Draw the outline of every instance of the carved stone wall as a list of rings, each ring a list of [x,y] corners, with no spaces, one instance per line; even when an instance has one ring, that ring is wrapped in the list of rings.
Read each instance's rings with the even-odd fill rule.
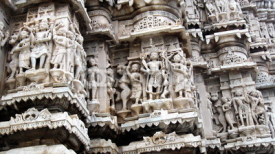
[[[275,71],[274,53],[275,31],[274,26],[275,0],[78,0],[58,1],[42,0],[4,0],[0,5],[0,88],[0,153],[12,153],[33,151],[37,153],[116,153],[130,154],[149,153],[230,153],[274,153],[275,145],[275,108],[274,79]]]

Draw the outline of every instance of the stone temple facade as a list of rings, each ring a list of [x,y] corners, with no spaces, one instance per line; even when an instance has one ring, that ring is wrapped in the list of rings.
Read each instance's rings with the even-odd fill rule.
[[[0,7],[0,116],[0,154],[156,154],[207,154],[260,154],[275,153],[275,0],[0,0]]]

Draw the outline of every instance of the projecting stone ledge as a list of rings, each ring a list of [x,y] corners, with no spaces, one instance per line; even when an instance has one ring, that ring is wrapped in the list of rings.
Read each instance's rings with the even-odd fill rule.
[[[72,90],[68,87],[45,87],[44,84],[32,84],[34,85],[24,86],[22,90],[2,96],[1,100],[2,102],[0,105],[0,110],[7,106],[10,106],[15,108],[15,110],[25,109],[26,108],[38,106],[43,106],[49,108],[50,111],[52,107],[53,108],[55,109],[57,108],[61,110],[66,110],[66,111],[71,113],[72,114],[78,114],[79,117],[88,117],[89,113],[89,112],[87,108],[87,104],[85,99],[72,92]]]
[[[121,128],[123,132],[125,131],[136,130],[140,128],[144,128],[146,126],[150,127],[155,126],[157,126],[161,124],[167,125],[179,123],[181,124],[185,123],[189,123],[190,124],[186,126],[188,127],[192,127],[193,126],[196,121],[197,123],[198,116],[197,112],[178,113],[168,113],[168,111],[166,110],[156,110],[152,113],[151,113],[149,117],[139,118],[138,120],[134,121],[130,121],[125,123],[121,125]]]
[[[173,150],[180,149],[185,147],[189,147],[194,148],[200,147],[201,152],[205,152],[205,148],[203,147],[204,143],[201,139],[201,137],[199,136],[195,136],[192,134],[178,135],[174,132],[167,134],[164,133],[160,131],[155,133],[152,137],[143,137],[144,140],[130,143],[130,145],[121,147],[121,153],[124,154],[137,154],[147,152],[157,151],[166,150]]]
[[[0,134],[4,140],[8,139],[7,141],[12,144],[27,145],[34,140],[40,140],[41,143],[46,142],[54,142],[66,144],[69,147],[77,151],[81,147],[85,147],[85,149],[89,149],[90,139],[88,135],[88,131],[84,124],[77,116],[78,115],[73,115],[69,116],[67,112],[61,113],[50,113],[47,108],[39,112],[36,108],[30,108],[25,112],[21,114],[16,114],[15,118],[11,117],[11,121],[1,122],[0,125]],[[20,135],[23,131],[25,135]],[[45,137],[45,133],[47,134]]]
[[[55,154],[60,153],[73,154],[77,154],[72,150],[68,149],[63,145],[53,145],[49,146],[45,145],[42,145],[38,146],[34,146],[30,147],[18,148],[2,152],[0,152],[0,154],[11,154],[26,153],[31,154],[29,153],[36,154]]]

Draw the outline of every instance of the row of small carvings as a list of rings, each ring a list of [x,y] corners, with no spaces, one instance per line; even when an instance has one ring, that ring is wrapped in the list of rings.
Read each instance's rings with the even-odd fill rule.
[[[67,112],[61,113],[50,113],[47,108],[39,112],[38,110],[34,108],[30,108],[25,112],[21,114],[16,114],[15,118],[11,117],[11,120],[6,122],[1,122],[0,125],[0,134],[4,135],[6,134],[8,135],[18,131],[23,131],[37,129],[45,127],[47,127],[51,129],[55,129],[59,127],[65,127],[69,133],[74,133],[85,146],[89,146],[90,139],[88,135],[88,130],[85,126],[83,122],[79,119],[77,115],[73,115],[69,116]]]

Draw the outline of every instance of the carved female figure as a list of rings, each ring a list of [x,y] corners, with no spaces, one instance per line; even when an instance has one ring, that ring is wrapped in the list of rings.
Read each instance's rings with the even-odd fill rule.
[[[19,61],[18,57],[18,53],[14,53],[10,52],[9,55],[11,56],[11,60],[9,64],[8,65],[8,71],[10,71],[10,75],[8,79],[6,80],[14,79],[15,74],[17,69],[18,69]],[[18,38],[18,34],[14,33],[11,37],[9,43],[10,44],[14,47],[13,48],[15,47],[18,42],[17,43]]]
[[[28,69],[30,64],[30,53],[31,41],[32,37],[30,28],[28,28],[25,24],[23,28],[22,27],[19,33],[19,43],[12,49],[11,54],[15,53],[13,52],[18,53],[19,51],[19,74],[22,73],[23,73],[23,68]]]
[[[234,129],[233,122],[234,124],[233,115],[233,114],[231,110],[232,109],[231,104],[232,106],[232,102],[229,98],[225,97],[221,97],[223,98],[221,99],[223,103],[222,107],[223,111],[225,114],[225,118],[227,122],[231,128],[232,129]]]
[[[119,88],[123,89],[122,90],[120,93],[119,95],[118,93],[118,99],[117,97],[116,101],[119,101],[121,98],[122,100],[123,107],[122,110],[126,110],[127,103],[129,99],[129,97],[131,93],[131,91],[128,85],[130,84],[130,81],[126,72],[126,67],[124,65],[120,64],[117,67],[117,73],[123,76],[119,79],[118,84]]]
[[[177,55],[174,55],[174,63],[171,63],[172,70],[174,74],[174,84],[173,82],[175,92],[178,93],[178,97],[183,97],[183,93],[185,89],[186,84],[188,76],[187,70],[186,61],[185,57],[181,57],[179,54],[175,54]]]
[[[54,50],[51,62],[54,65],[54,69],[57,69],[59,67],[60,69],[64,69],[65,67],[65,55],[67,50],[66,49],[67,40],[66,35],[66,30],[64,28],[60,28],[64,26],[62,24],[61,22],[56,28],[55,26],[55,33],[53,37],[53,38],[55,45],[55,50]]]
[[[98,98],[98,88],[99,84],[98,86],[99,79],[98,78],[99,70],[97,64],[97,59],[95,58],[90,58],[89,61],[88,61],[91,67],[88,70],[88,87],[90,96],[90,100],[93,100]]]
[[[33,41],[34,45],[34,47],[31,53],[31,61],[32,69],[36,69],[37,59],[40,59],[39,64],[39,68],[40,70],[43,66],[45,62],[47,55],[47,54],[51,53],[51,49],[49,49],[49,41],[51,41],[52,37],[52,35],[50,27],[48,23],[47,19],[44,19],[39,23],[39,27],[36,27],[36,31],[35,40]]]
[[[75,75],[74,75],[76,79],[80,79],[82,81],[84,77],[85,76],[83,76],[85,72],[84,73],[86,65],[85,64],[86,54],[82,46],[83,38],[81,35],[77,35],[75,44],[76,46],[76,50],[74,54],[74,59],[75,71]]]
[[[239,117],[237,118],[239,118],[241,122],[241,126],[244,126],[244,120],[245,118],[248,124],[251,122],[249,112],[249,108],[246,103],[247,102],[247,98],[243,96],[243,95],[241,90],[236,90],[238,91],[235,91],[233,100],[234,110],[235,108],[235,113],[239,115]]]
[[[142,77],[141,73],[139,73],[140,66],[138,65],[140,64],[130,62],[128,66],[127,67],[126,71],[129,78],[131,82],[132,88],[131,92],[132,92],[130,99],[131,97],[131,99],[135,99],[135,104],[138,104],[139,101],[142,93]],[[131,66],[131,70],[130,72],[130,68]]]
[[[4,27],[4,23],[2,22],[0,22],[0,47],[3,47],[7,41],[9,37],[10,34],[9,31],[6,31],[5,35],[3,32]]]
[[[161,70],[162,66],[162,61],[159,61],[159,56],[157,52],[151,52],[150,56],[150,60],[152,61],[147,62],[145,61],[145,57],[141,57],[142,59],[142,63],[144,66],[146,70],[143,71],[148,74],[147,89],[148,87],[149,99],[152,100],[153,98],[153,94],[156,95],[156,99],[159,99],[159,94],[161,93],[162,81],[163,79]]]
[[[223,131],[221,132],[225,132],[227,127],[225,116],[224,112],[222,108],[222,102],[220,101],[218,97],[218,93],[211,93],[211,100],[214,104],[215,110],[214,112],[218,112],[218,120],[221,125],[222,125],[222,129]]]

